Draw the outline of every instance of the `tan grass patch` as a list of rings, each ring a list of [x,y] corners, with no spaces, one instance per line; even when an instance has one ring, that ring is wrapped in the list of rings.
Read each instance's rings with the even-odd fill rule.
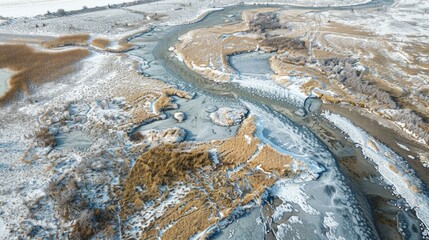
[[[0,68],[7,68],[15,72],[16,72],[9,81],[9,90],[4,95],[0,97],[0,103],[13,98],[19,90],[29,94],[29,84],[41,84],[45,82],[51,81],[76,70],[76,62],[89,55],[89,51],[85,49],[76,49],[67,51],[63,51],[54,53],[50,52],[37,52],[25,45],[0,45]]]
[[[183,180],[190,174],[196,171],[197,169],[210,164],[209,152],[196,148],[188,150],[182,145],[163,145],[151,149],[138,158],[133,168],[128,176],[123,189],[123,214],[129,214],[132,208],[124,203],[134,203],[134,205],[138,205],[145,201],[158,197],[160,193],[158,187],[164,185],[171,187],[176,181]],[[145,190],[139,194],[136,190],[137,186]],[[142,206],[132,206],[137,208]]]
[[[121,202],[123,219],[134,211],[142,208],[145,201],[156,199],[155,205],[164,200],[168,193],[160,193],[158,187],[164,185],[174,188],[174,184],[179,181],[191,186],[192,190],[183,197],[180,202],[171,207],[166,209],[164,213],[149,224],[143,231],[141,239],[154,239],[159,237],[159,230],[163,230],[162,239],[187,239],[199,232],[203,231],[229,215],[235,208],[257,198],[281,176],[285,176],[292,173],[289,166],[293,159],[288,156],[282,155],[269,146],[264,145],[259,152],[258,148],[259,140],[253,137],[256,128],[253,118],[247,118],[234,137],[221,141],[213,141],[192,146],[188,143],[161,146],[150,150],[142,155],[137,161],[135,166],[128,176],[125,184]],[[215,166],[211,162],[208,150],[216,147],[220,164]],[[255,171],[255,167],[260,165],[265,171]],[[239,169],[227,175],[227,171],[238,167]],[[137,185],[145,190],[141,192],[136,191]],[[237,192],[237,186],[242,190]]]
[[[88,34],[83,34],[79,35],[72,35],[62,36],[57,38],[53,40],[47,41],[42,43],[42,46],[46,48],[53,48],[67,46],[86,46],[88,45],[88,41],[90,37]]]
[[[301,85],[301,89],[305,91],[304,92],[308,94],[315,88],[319,88],[321,87],[319,83],[312,79],[308,81]]]
[[[102,38],[97,38],[95,39],[91,42],[91,46],[92,45],[99,48],[104,49],[110,44],[110,40]]]
[[[284,176],[288,173],[290,172],[289,166],[292,162],[293,161],[292,157],[285,155],[283,155],[274,150],[271,146],[264,146],[260,152],[258,154],[249,164],[252,167],[261,166],[261,168],[268,172],[275,172],[276,174],[280,176]]]

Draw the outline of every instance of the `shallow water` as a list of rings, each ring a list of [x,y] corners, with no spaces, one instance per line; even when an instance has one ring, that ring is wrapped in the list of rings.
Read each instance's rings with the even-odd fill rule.
[[[0,69],[0,96],[7,92],[8,88],[8,81],[10,78],[12,74],[12,73],[6,70],[2,69]]]
[[[161,130],[174,127],[179,127],[185,129],[187,134],[186,139],[188,141],[205,141],[226,139],[234,136],[239,126],[224,127],[215,125],[209,118],[209,106],[219,108],[228,106],[229,107],[243,108],[238,103],[222,101],[222,99],[215,99],[207,96],[197,95],[194,99],[190,100],[174,97],[175,103],[179,104],[179,109],[175,110],[170,110],[165,112],[168,116],[166,119],[152,122],[153,123],[146,124],[137,129],[143,131],[143,130],[154,129]],[[172,116],[177,111],[185,112],[186,118],[182,123],[178,123]]]
[[[228,239],[233,240],[255,240],[264,239],[264,225],[262,221],[261,212],[260,214],[261,208],[257,207],[248,212],[247,212],[239,218],[233,220],[226,228],[219,232],[214,234],[210,239],[219,240],[224,240]]]
[[[56,144],[57,142],[56,148],[60,150],[66,149],[70,149],[83,150],[90,147],[93,143],[89,136],[85,135],[83,132],[79,131],[75,131],[73,132],[65,133],[61,133],[56,136]]]
[[[229,61],[232,67],[237,71],[240,76],[250,76],[258,78],[267,79],[271,79],[270,75],[274,72],[270,69],[269,59],[274,54],[272,53],[249,52],[251,53],[243,53],[235,55],[229,57]]]

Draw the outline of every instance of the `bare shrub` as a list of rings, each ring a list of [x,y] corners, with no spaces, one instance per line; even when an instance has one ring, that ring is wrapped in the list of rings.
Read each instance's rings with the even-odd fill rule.
[[[287,49],[301,50],[306,49],[305,42],[299,39],[300,38],[282,37],[268,37],[262,41],[261,45],[270,47],[275,48],[281,50],[289,50]]]
[[[424,129],[429,129],[423,119],[410,109],[400,109],[395,112],[395,113],[391,115],[393,119],[394,120],[401,123],[405,125],[405,129],[406,128],[415,134],[420,138],[424,139],[425,141],[429,142],[429,132]]]
[[[280,22],[277,14],[268,12],[269,13],[260,13],[253,15],[249,22],[249,30],[253,32],[263,33],[267,31],[268,30],[272,30],[281,28],[285,28]]]
[[[137,131],[135,132],[130,135],[130,140],[133,141],[137,142],[140,141],[144,139],[144,137],[140,131]]]
[[[36,142],[37,145],[43,147],[54,147],[56,144],[56,140],[53,133],[49,131],[49,128],[47,127],[41,127],[34,132],[34,135]]]
[[[359,60],[351,58],[329,58],[327,59],[321,59],[319,63],[324,71],[329,75],[335,75],[338,80],[345,86],[357,92],[365,95],[392,109],[396,108],[397,106],[388,93],[365,81],[361,80],[362,73],[355,69],[352,65]]]
[[[59,9],[58,8],[57,13],[59,16],[63,16],[67,15],[67,12],[63,9]]]
[[[114,227],[116,219],[114,215],[116,210],[114,199],[110,199],[106,202],[100,201],[95,193],[100,193],[99,189],[105,189],[105,187],[112,179],[111,170],[112,161],[108,158],[103,158],[98,159],[98,165],[109,165],[108,167],[96,168],[94,169],[90,168],[88,163],[94,162],[94,159],[82,161],[74,170],[64,174],[57,179],[51,181],[46,191],[48,196],[50,197],[57,207],[57,211],[64,220],[73,222],[72,227],[69,237],[72,239],[89,239],[98,233],[104,236],[114,233]],[[99,161],[104,159],[108,162],[101,162]]]

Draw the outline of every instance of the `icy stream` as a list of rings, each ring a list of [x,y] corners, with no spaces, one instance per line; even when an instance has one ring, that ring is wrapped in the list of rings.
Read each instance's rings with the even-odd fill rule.
[[[12,74],[10,72],[3,69],[0,69],[0,96],[1,96],[7,92],[9,86],[8,85],[8,81],[10,77]]]
[[[326,239],[379,239],[386,235],[376,227],[373,210],[364,193],[356,190],[349,177],[341,171],[336,158],[330,149],[321,142],[316,133],[305,124],[318,120],[296,122],[291,113],[304,104],[305,97],[292,92],[283,91],[274,86],[264,84],[264,90],[258,86],[250,86],[236,82],[221,84],[211,82],[190,70],[167,49],[174,45],[179,36],[193,29],[221,24],[225,19],[236,21],[240,19],[227,16],[239,16],[242,10],[255,7],[249,6],[236,6],[210,14],[201,21],[193,24],[178,26],[171,28],[164,27],[155,29],[149,33],[133,40],[133,44],[139,45],[140,49],[130,53],[140,59],[143,74],[155,77],[186,90],[197,92],[197,100],[178,103],[184,107],[178,109],[191,117],[183,127],[192,134],[187,140],[196,140],[211,139],[206,130],[210,133],[211,124],[205,124],[198,112],[195,108],[201,108],[203,99],[207,97],[213,101],[219,99],[231,105],[244,105],[250,110],[250,114],[257,116],[257,137],[263,142],[270,145],[280,152],[291,156],[296,160],[292,167],[306,172],[292,179],[279,180],[268,192],[269,198],[275,198],[281,201],[273,206],[272,216],[265,216],[277,230],[275,237],[279,239],[290,239],[294,238],[311,239],[316,235]],[[269,56],[252,53],[248,55],[242,54],[231,57],[230,62],[237,72],[240,80],[243,76],[256,82],[264,81],[264,75],[272,73],[267,62]],[[239,220],[240,224],[233,223],[216,235],[217,239],[225,239],[238,236],[236,231],[241,231],[250,224],[256,224],[255,218],[260,210],[255,210]],[[170,118],[141,127],[144,129],[153,128],[165,128],[175,124],[173,119]],[[383,197],[383,193],[392,196],[383,184],[376,183],[370,186]],[[369,7],[391,2],[379,0],[365,6]],[[235,130],[227,132],[220,130],[220,137],[226,137],[232,134]],[[280,113],[271,109],[279,106],[285,110]],[[407,222],[417,221],[409,213]],[[420,232],[416,231],[411,234],[418,238]],[[261,66],[259,70],[253,66]],[[354,147],[351,143],[350,148]]]

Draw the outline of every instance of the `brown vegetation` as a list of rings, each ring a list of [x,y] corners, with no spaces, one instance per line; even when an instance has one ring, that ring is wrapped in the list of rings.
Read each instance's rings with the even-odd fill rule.
[[[109,223],[113,218],[113,212],[109,211],[105,209],[84,209],[80,214],[76,222],[73,226],[72,233],[71,231],[70,238],[73,239],[89,239],[99,232],[103,230],[109,230]],[[111,234],[113,233],[107,231],[105,232]]]
[[[271,37],[267,38],[262,41],[262,45],[278,49],[279,50],[302,50],[306,49],[305,42],[303,41],[298,38],[285,37],[281,36],[283,37]]]
[[[168,110],[175,109],[174,105],[173,104],[172,99],[166,94],[164,93],[155,101],[154,106],[155,113],[158,113],[163,110]]]
[[[283,177],[291,171],[289,167],[293,160],[290,156],[280,154],[274,150],[271,146],[264,146],[255,158],[250,162],[250,166],[255,167],[260,166],[265,171],[275,173],[279,176]]]
[[[243,123],[235,137],[221,141],[213,141],[192,146],[187,143],[172,145],[165,145],[151,149],[139,157],[134,167],[128,176],[124,185],[124,190],[121,200],[122,218],[125,218],[134,212],[145,207],[145,202],[155,199],[155,207],[169,194],[169,189],[173,189],[178,182],[183,182],[191,186],[191,190],[184,195],[180,202],[164,210],[165,212],[160,216],[155,218],[143,231],[141,239],[153,239],[159,237],[159,230],[164,230],[162,239],[187,239],[197,233],[202,231],[229,215],[237,206],[246,204],[258,197],[280,177],[284,177],[291,173],[289,166],[293,159],[288,156],[282,155],[269,146],[263,144],[259,150],[260,141],[253,136],[256,129],[253,118],[248,118]],[[217,148],[218,165],[211,163],[209,149]],[[169,186],[165,190],[160,190],[160,185]],[[256,170],[257,165],[261,167],[263,171]]]
[[[282,24],[280,24],[280,20],[277,14],[273,12],[268,12],[264,13],[260,13],[253,15],[249,22],[249,30],[253,32],[263,33],[267,31],[268,30],[272,30],[280,28],[286,28],[286,26]]]
[[[171,187],[176,181],[185,179],[186,176],[196,171],[197,169],[210,164],[210,160],[208,152],[198,148],[187,150],[179,145],[163,145],[151,149],[139,157],[139,158],[127,178],[123,191],[123,196],[122,201],[127,203],[134,202],[148,201],[159,196],[159,186],[165,185]],[[127,214],[128,204],[124,204],[123,213]],[[136,189],[138,187],[145,189],[140,193],[136,193]]]
[[[28,93],[30,84],[39,84],[56,79],[75,70],[75,63],[89,54],[89,51],[85,49],[77,49],[53,53],[49,52],[37,52],[25,45],[0,45],[0,68],[7,68],[15,72],[9,81],[9,90],[4,95],[0,97],[0,103],[13,98],[18,91],[22,91]]]
[[[110,41],[107,39],[101,38],[97,38],[95,39],[91,42],[91,46],[92,45],[99,48],[104,49],[110,44]]]
[[[84,34],[80,35],[74,35],[62,36],[52,40],[42,43],[42,46],[46,48],[53,48],[67,46],[87,46],[90,36],[87,34]]]
[[[49,131],[49,128],[47,127],[41,127],[35,131],[34,136],[36,141],[36,145],[43,147],[54,147],[56,144],[56,140],[53,133]]]

